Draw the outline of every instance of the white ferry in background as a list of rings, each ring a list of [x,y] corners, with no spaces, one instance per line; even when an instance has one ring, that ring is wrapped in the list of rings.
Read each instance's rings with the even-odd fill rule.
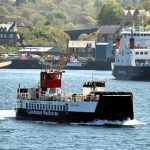
[[[130,80],[143,80],[150,81],[150,31],[146,31],[143,27],[140,27],[138,30],[133,27],[131,28],[126,29],[128,28],[123,29],[122,33],[121,34],[121,39],[117,39],[116,44],[115,58],[115,62],[112,67],[112,72],[113,76],[117,79]]]
[[[95,120],[119,120],[121,121],[130,119],[134,119],[133,104],[133,97],[132,93],[128,92],[108,92],[104,91],[105,86],[105,82],[94,81],[88,82],[83,84],[83,91],[80,93],[63,93],[61,88],[62,71],[58,70],[54,70],[50,69],[51,70],[45,70],[41,71],[40,80],[40,85],[32,88],[20,88],[20,84],[17,91],[17,95],[18,101],[17,99],[16,118],[18,119],[22,119],[42,121],[47,121],[63,123],[78,123],[91,122]],[[75,83],[78,85],[79,83]]]

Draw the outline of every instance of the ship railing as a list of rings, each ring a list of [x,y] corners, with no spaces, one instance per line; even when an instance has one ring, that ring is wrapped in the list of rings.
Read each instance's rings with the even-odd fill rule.
[[[84,101],[98,101],[99,99],[99,95],[86,95]]]
[[[18,92],[17,98],[20,99],[28,99],[28,95],[29,93],[20,92],[19,94]]]
[[[41,96],[40,94],[39,100],[44,101],[46,101],[45,93],[41,93]]]
[[[40,95],[39,100],[44,101],[75,101],[73,102],[79,101],[83,101],[87,102],[92,101],[98,101],[99,99],[99,95],[95,95],[91,94],[92,95],[88,94],[90,95],[84,95],[79,93],[75,94],[72,94],[72,95],[68,93],[64,93],[59,96],[55,97],[56,96],[47,97],[44,93]]]
[[[80,94],[78,95],[74,95],[72,98],[73,101],[83,101],[87,102],[92,101],[98,101],[99,99],[99,95],[84,95]]]

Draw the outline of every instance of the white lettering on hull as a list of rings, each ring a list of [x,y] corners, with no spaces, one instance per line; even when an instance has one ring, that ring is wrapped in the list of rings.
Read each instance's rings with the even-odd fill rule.
[[[45,111],[37,110],[27,110],[27,113],[30,114],[38,115],[49,116],[58,116],[58,112],[47,111],[43,110]]]

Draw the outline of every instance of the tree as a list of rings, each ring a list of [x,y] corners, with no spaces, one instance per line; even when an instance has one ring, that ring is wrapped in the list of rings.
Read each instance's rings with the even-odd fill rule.
[[[67,50],[67,41],[69,40],[69,36],[61,30],[55,27],[55,28],[49,25],[38,24],[34,27],[29,27],[31,28],[23,27],[25,28],[20,27],[18,30],[18,32],[21,36],[23,40],[23,43],[29,45],[35,45],[52,46],[57,46],[60,50],[64,51]]]
[[[80,35],[78,39],[81,40],[94,41],[96,41],[96,33],[94,31],[93,33],[87,34],[84,33]]]
[[[120,4],[111,2],[104,4],[98,16],[98,24],[101,25],[116,25],[121,23],[122,16],[123,10],[123,9]]]
[[[95,0],[94,5],[96,7],[101,7],[102,3],[100,0]]]
[[[144,3],[140,5],[139,8],[141,7],[141,9],[145,9],[146,11],[150,11],[150,1],[144,1],[146,2],[142,2]]]

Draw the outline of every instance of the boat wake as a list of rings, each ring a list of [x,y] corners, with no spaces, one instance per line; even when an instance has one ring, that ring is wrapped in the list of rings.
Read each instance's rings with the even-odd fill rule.
[[[91,122],[83,123],[84,122],[78,123],[69,123],[72,125],[78,125],[93,126],[121,126],[125,127],[129,126],[130,127],[138,125],[144,125],[146,124],[135,119],[133,120],[127,119],[129,120],[123,121],[116,121],[100,120],[95,120]],[[14,118],[16,116],[15,111],[16,110],[0,110],[0,121],[6,120],[8,118]],[[48,124],[46,123],[51,124],[58,124],[55,122],[50,122],[36,121],[38,122]]]
[[[80,122],[82,123],[71,123],[71,124],[76,125],[80,125],[95,126],[117,126],[115,127],[119,126],[117,127],[121,126],[119,127],[123,126],[124,127],[140,125],[144,125],[146,124],[139,121],[134,119],[135,120],[131,120],[129,119],[125,121],[116,121],[118,120],[114,121],[102,120],[95,120],[91,122],[85,123]]]
[[[10,118],[15,117],[15,110],[0,110],[0,121],[3,120],[7,119],[5,118]]]

